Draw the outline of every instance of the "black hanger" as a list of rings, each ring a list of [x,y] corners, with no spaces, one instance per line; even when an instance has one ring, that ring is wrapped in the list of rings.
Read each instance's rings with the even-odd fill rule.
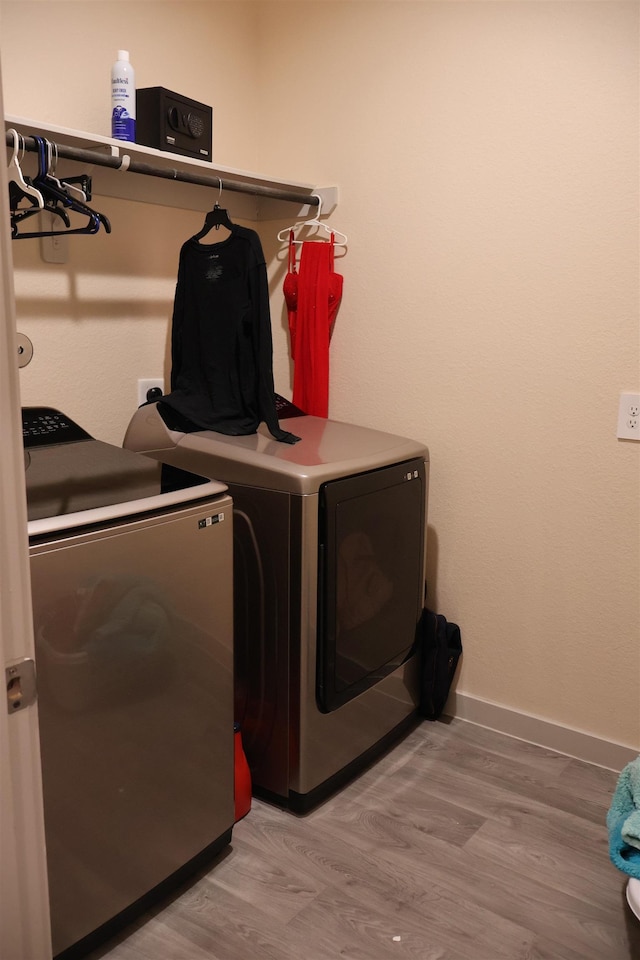
[[[60,178],[63,186],[68,187],[76,186],[85,195],[81,199],[85,201],[90,201],[92,198],[92,179],[90,175],[86,174],[81,174],[77,176],[65,176]]]
[[[14,239],[28,235],[18,233],[18,224],[33,215],[43,212],[48,212],[61,218],[66,227],[70,229],[71,223],[68,215],[63,208],[45,201],[43,208],[33,207],[11,213],[11,218],[12,238]],[[40,236],[41,232],[37,234],[29,234],[28,236]],[[68,233],[67,229],[58,233]]]
[[[88,211],[90,214],[88,223],[84,227],[68,228],[59,230],[24,232],[18,232],[18,224],[14,221],[12,224],[12,239],[24,239],[44,237],[64,235],[96,234],[99,230],[101,221],[96,213],[92,211]],[[64,218],[67,215],[59,208],[53,208],[45,205],[45,209],[52,213],[58,214]]]
[[[229,230],[233,230],[234,225],[229,217],[228,212],[225,208],[220,207],[219,202],[222,192],[222,181],[219,177],[219,196],[212,210],[207,213],[203,227],[192,239],[198,240],[205,236],[212,228],[219,229],[220,226],[224,226]]]

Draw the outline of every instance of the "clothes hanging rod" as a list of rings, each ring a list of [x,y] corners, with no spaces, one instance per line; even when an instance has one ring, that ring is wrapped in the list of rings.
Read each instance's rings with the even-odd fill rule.
[[[271,199],[305,204],[314,207],[319,206],[319,198],[315,195],[252,183],[246,183],[227,174],[199,174],[172,168],[161,168],[134,159],[128,155],[116,156],[91,150],[57,143],[49,139],[56,157],[106,167],[132,173],[218,189],[222,180],[222,191],[233,191]],[[21,136],[21,142],[27,152],[37,152],[37,143],[32,136]],[[10,134],[6,134],[6,145],[13,146],[13,140]]]

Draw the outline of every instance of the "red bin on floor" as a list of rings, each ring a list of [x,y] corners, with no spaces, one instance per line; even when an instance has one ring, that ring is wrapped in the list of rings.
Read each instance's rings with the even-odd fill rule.
[[[242,738],[240,724],[236,722],[234,726],[234,787],[235,809],[235,822],[237,822],[249,812],[251,805],[252,788],[251,783],[251,775],[242,744]]]

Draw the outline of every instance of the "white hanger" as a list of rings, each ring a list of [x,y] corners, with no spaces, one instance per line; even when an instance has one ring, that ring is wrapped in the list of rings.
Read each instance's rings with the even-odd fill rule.
[[[58,159],[58,149],[57,144],[46,141],[47,159],[47,177],[51,179],[59,190],[71,197],[78,199],[83,203],[87,202],[87,197],[85,191],[76,185],[68,183],[59,179],[55,175]]]
[[[289,240],[289,234],[294,231],[302,227],[316,227],[325,231],[329,236],[333,235],[336,243],[345,247],[348,241],[346,235],[320,220],[322,208],[322,197],[319,195],[310,195],[318,200],[317,210],[313,218],[303,221],[299,221],[293,225],[281,230],[277,235],[277,239],[281,242],[285,242]],[[293,242],[297,244],[303,243],[303,240],[294,240]]]
[[[40,209],[44,208],[44,199],[40,191],[25,181],[23,174],[18,161],[18,151],[21,137],[14,128],[9,128],[6,132],[12,136],[13,142],[13,152],[7,170],[8,180],[15,182],[20,190],[26,195],[32,198]]]

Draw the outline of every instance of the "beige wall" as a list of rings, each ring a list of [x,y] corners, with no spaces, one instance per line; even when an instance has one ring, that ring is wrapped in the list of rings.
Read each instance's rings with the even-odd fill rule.
[[[160,84],[215,105],[214,157],[223,164],[341,188],[334,224],[349,236],[348,254],[340,262],[346,286],[332,347],[331,415],[423,439],[430,447],[433,467],[429,534],[431,603],[462,626],[465,654],[458,691],[640,750],[640,445],[615,439],[618,393],[640,389],[638,290],[638,4],[612,2],[537,2],[71,3],[0,2],[0,22],[6,111],[108,134],[108,70],[117,48],[129,47],[140,86]],[[102,207],[115,223],[112,237],[76,238],[68,266],[43,265],[36,244],[14,242],[19,328],[33,337],[37,356],[21,375],[24,401],[58,404],[103,438],[120,442],[133,403],[136,378],[162,373],[179,245],[201,222],[199,214],[105,199]],[[272,271],[275,383],[288,394],[290,376],[281,295],[282,264],[274,236],[281,223],[259,227]],[[80,81],[62,97],[63,57],[50,39],[61,19],[77,25],[66,45]],[[37,13],[40,29],[28,30]]]

